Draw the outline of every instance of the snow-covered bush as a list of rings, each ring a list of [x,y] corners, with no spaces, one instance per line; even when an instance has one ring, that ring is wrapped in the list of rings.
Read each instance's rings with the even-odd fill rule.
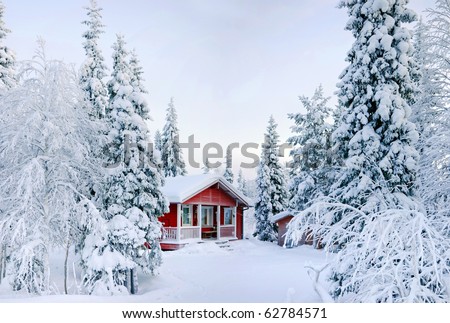
[[[288,240],[301,241],[304,235],[310,235],[325,246],[326,252],[337,253],[331,263],[332,281],[330,293],[337,301],[344,302],[441,302],[449,300],[448,283],[450,252],[448,239],[436,228],[443,223],[437,223],[425,213],[419,203],[397,192],[391,201],[382,198],[371,206],[377,206],[377,210],[368,211],[369,205],[363,210],[357,209],[347,205],[329,201],[319,202],[299,213],[289,225]],[[344,214],[342,220],[337,223],[331,223],[336,212]],[[398,205],[406,205],[400,209]],[[384,206],[378,210],[379,205]]]

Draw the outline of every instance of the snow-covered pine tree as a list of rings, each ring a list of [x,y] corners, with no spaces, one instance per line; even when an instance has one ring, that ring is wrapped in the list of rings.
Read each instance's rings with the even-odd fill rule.
[[[15,68],[16,58],[15,60],[15,55],[11,49],[4,45],[4,41],[7,35],[11,31],[5,27],[4,20],[3,21],[5,7],[1,1],[0,4],[0,94],[5,91],[13,87],[17,82]]]
[[[339,155],[343,156],[347,167],[337,182],[335,195],[340,201],[358,207],[367,203],[368,197],[376,192],[379,185],[387,186],[391,191],[411,196],[416,174],[418,156],[414,146],[419,136],[414,126],[408,119],[412,113],[408,103],[415,92],[415,86],[410,76],[412,48],[410,31],[400,25],[415,20],[415,14],[406,7],[408,0],[382,1],[370,1],[352,0],[340,2],[340,8],[347,8],[350,18],[346,28],[351,31],[356,39],[347,57],[350,64],[344,71],[339,84],[339,101],[342,112],[340,123],[334,134],[334,140],[338,148]]]
[[[95,133],[95,129],[82,107],[83,95],[79,88],[77,77],[72,70],[59,61],[50,61],[45,58],[42,42],[34,60],[24,64],[24,70],[20,71],[21,78],[17,86],[11,89],[0,97],[1,118],[0,145],[0,198],[2,202],[2,211],[0,215],[0,245],[5,245],[8,258],[6,264],[6,272],[13,289],[39,294],[49,292],[49,273],[48,253],[53,247],[66,248],[67,244],[73,243],[75,233],[74,218],[80,200],[84,199],[80,189],[81,185],[80,178],[87,177],[91,170],[88,138]]]
[[[273,215],[271,210],[270,193],[270,170],[263,160],[261,158],[257,171],[256,187],[257,191],[254,216],[255,218],[255,231],[252,235],[263,241],[277,241],[276,226],[269,220]]]
[[[261,157],[257,172],[257,194],[255,206],[256,230],[255,228],[254,236],[263,241],[274,241],[278,238],[276,234],[277,230],[276,226],[270,220],[272,216],[286,210],[289,198],[283,169],[279,161],[278,155],[279,151],[278,142],[279,136],[276,130],[277,124],[271,115],[265,135],[265,141],[262,147]]]
[[[135,99],[144,94],[131,84],[132,74],[127,59],[128,53],[125,48],[125,41],[119,34],[114,45],[112,78],[108,83],[110,102],[107,116],[111,127],[108,137],[110,143],[106,150],[109,167],[104,200],[104,215],[107,233],[106,238],[101,230],[95,230],[88,238],[83,254],[87,265],[85,281],[90,293],[121,293],[126,291],[127,286],[131,292],[136,292],[137,282],[130,279],[130,271],[140,267],[146,273],[153,273],[161,262],[161,252],[158,241],[161,228],[157,218],[168,211],[168,203],[161,191],[163,180],[159,170],[153,161],[142,159],[148,144],[148,130],[146,122],[138,112],[140,107],[134,103],[143,101]],[[144,252],[145,245],[151,247]]]
[[[412,56],[411,32],[401,25],[416,20],[416,14],[407,8],[408,0],[382,1],[370,1],[353,0],[340,2],[340,8],[346,8],[350,17],[346,29],[352,32],[355,40],[346,60],[350,63],[341,76],[341,81],[338,85],[339,105],[342,110],[340,123],[333,136],[340,156],[345,162],[345,167],[338,178],[332,195],[340,202],[363,211],[368,214],[377,212],[386,208],[409,208],[413,205],[414,187],[416,176],[418,155],[415,146],[418,136],[415,126],[408,119],[412,113],[409,104],[417,90],[411,76],[415,74]],[[355,266],[348,264],[344,266],[340,263],[334,267],[332,277],[335,282],[333,296],[339,299],[347,293],[358,293],[353,287],[345,288],[349,280],[355,279],[353,270]],[[365,221],[346,222],[353,212],[335,212],[332,221],[336,223],[342,220],[347,224],[357,222],[362,227],[352,227],[346,239],[358,243],[367,233],[364,229]],[[360,260],[356,255],[355,262],[365,259],[363,254]],[[370,271],[376,268],[366,268]]]
[[[331,294],[337,301],[356,302],[438,302],[449,298],[443,278],[448,269],[444,263],[448,263],[447,243],[429,221],[415,195],[414,187],[417,168],[417,153],[414,147],[418,136],[414,126],[408,119],[411,113],[410,103],[415,101],[413,96],[416,92],[413,79],[415,75],[410,32],[401,24],[411,22],[415,19],[415,14],[407,8],[407,0],[383,1],[350,0],[341,2],[340,7],[347,8],[350,18],[346,28],[352,31],[356,40],[348,56],[349,65],[341,76],[339,97],[342,114],[340,123],[334,134],[335,142],[345,163],[332,195],[335,200],[319,201],[297,215],[289,226],[288,239],[299,240],[308,229],[319,234],[329,251],[338,251],[331,267]]]
[[[104,169],[100,166],[104,163],[103,148],[105,145],[105,136],[107,129],[105,114],[108,104],[108,91],[104,79],[106,76],[107,68],[104,62],[104,58],[99,46],[99,40],[102,33],[104,33],[101,14],[102,8],[98,7],[96,0],[90,0],[90,7],[85,7],[87,18],[81,23],[88,28],[82,35],[83,39],[83,46],[85,54],[85,59],[80,69],[79,78],[79,85],[83,93],[84,110],[95,127],[96,131],[88,137],[88,146],[92,172],[82,177],[79,190],[93,203],[99,208],[102,208],[102,204],[105,174]],[[89,213],[95,217],[101,216],[100,213],[87,206],[87,201],[80,198],[79,204],[84,205],[72,218],[73,221],[72,226],[77,234],[77,238],[75,250],[77,253],[82,251],[85,245],[85,238],[90,234],[91,224],[99,219],[83,219],[83,214],[86,214],[86,210],[90,210],[94,212]],[[85,269],[84,258],[80,257],[80,267]]]
[[[107,88],[103,80],[106,76],[107,67],[105,65],[103,56],[98,43],[100,36],[103,32],[102,16],[101,14],[102,8],[98,7],[96,0],[90,0],[90,7],[86,7],[88,19],[81,22],[89,28],[83,34],[84,41],[83,45],[86,57],[80,72],[80,85],[85,95],[86,106],[89,111],[89,115],[93,120],[103,118],[108,104],[108,95]]]
[[[159,151],[160,153],[162,149],[162,136],[160,130],[158,130],[155,132],[154,141],[154,149]]]
[[[237,183],[237,187],[239,191],[246,195],[248,194],[247,189],[247,182],[244,176],[243,175],[242,169],[240,169],[238,174]]]
[[[130,83],[134,89],[133,93],[137,97],[133,97],[132,99],[135,106],[136,112],[140,116],[145,120],[151,120],[149,112],[150,112],[147,101],[143,95],[148,93],[144,85],[143,70],[141,66],[137,55],[136,50],[132,50],[130,56],[129,65],[131,73],[131,79]]]
[[[211,163],[210,164],[209,159],[204,159],[203,164],[204,166],[202,168],[203,174],[210,174],[212,170]]]
[[[179,175],[186,175],[185,164],[182,155],[182,151],[179,144],[179,132],[177,122],[177,115],[173,99],[172,97],[168,105],[166,116],[166,122],[162,132],[161,149],[161,156],[163,171],[165,177],[175,177]]]
[[[294,147],[290,154],[293,158],[290,169],[291,182],[289,186],[290,197],[289,206],[292,210],[302,210],[312,201],[316,198],[328,195],[329,188],[332,184],[332,161],[328,154],[331,150],[331,126],[327,120],[331,118],[332,111],[328,106],[329,97],[324,97],[323,91],[323,87],[319,86],[316,90],[312,98],[302,96],[298,97],[307,113],[292,113],[288,115],[290,119],[294,120],[295,125],[291,127],[293,134],[287,141]]]
[[[226,167],[223,176],[229,183],[233,184],[234,176],[232,169],[232,151],[231,149],[227,149],[226,154]]]
[[[159,239],[161,232],[160,224],[158,218],[168,211],[169,204],[161,189],[164,184],[164,177],[160,163],[152,153],[147,149],[152,149],[150,132],[148,128],[148,121],[152,120],[150,114],[150,110],[144,94],[148,93],[144,86],[143,70],[139,63],[137,55],[134,50],[131,55],[130,63],[131,75],[131,84],[133,91],[131,98],[135,113],[142,119],[130,127],[136,134],[137,147],[139,154],[134,156],[135,162],[143,154],[147,154],[147,161],[139,171],[133,170],[136,177],[135,185],[139,188],[135,192],[136,196],[134,200],[135,206],[149,218],[150,224],[147,229],[146,245],[150,249],[135,260],[142,270],[147,274],[154,274],[157,268],[161,263],[161,250],[159,244]]]

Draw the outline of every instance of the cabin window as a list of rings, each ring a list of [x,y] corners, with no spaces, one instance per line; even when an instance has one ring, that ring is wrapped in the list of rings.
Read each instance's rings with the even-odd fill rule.
[[[213,226],[213,207],[202,207],[202,226]]]
[[[224,225],[231,225],[235,223],[235,215],[234,208],[224,208]]]
[[[182,225],[185,226],[191,226],[192,224],[192,205],[183,205],[182,208]]]

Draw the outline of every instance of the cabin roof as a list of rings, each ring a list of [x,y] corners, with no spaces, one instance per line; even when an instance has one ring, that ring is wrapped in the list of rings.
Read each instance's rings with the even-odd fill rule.
[[[270,219],[271,222],[274,223],[275,223],[285,218],[290,216],[293,217],[293,211],[291,210],[288,210],[281,212],[272,216]]]
[[[219,184],[220,188],[222,189],[235,198],[241,203],[248,207],[253,205],[252,204],[251,200],[231,184],[223,177],[215,174],[203,174],[199,175],[191,175],[165,178],[165,184],[162,188],[162,192],[166,195],[170,203],[183,203],[204,190],[215,184]]]

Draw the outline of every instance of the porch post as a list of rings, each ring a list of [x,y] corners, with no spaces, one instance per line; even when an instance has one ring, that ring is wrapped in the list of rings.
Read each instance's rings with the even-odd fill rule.
[[[200,204],[198,204],[197,209],[197,220],[199,228],[199,239],[202,239],[202,205]]]
[[[220,209],[220,205],[218,205],[217,208],[217,239],[219,240],[221,238],[220,235],[220,228],[221,230],[220,219],[221,212]]]
[[[182,211],[181,204],[180,202],[178,205],[177,203],[177,233],[176,240],[179,241],[181,236],[181,215]]]
[[[235,210],[233,210],[234,214],[234,238],[238,237],[237,236],[237,231],[236,233],[237,227],[237,207],[232,208]]]

